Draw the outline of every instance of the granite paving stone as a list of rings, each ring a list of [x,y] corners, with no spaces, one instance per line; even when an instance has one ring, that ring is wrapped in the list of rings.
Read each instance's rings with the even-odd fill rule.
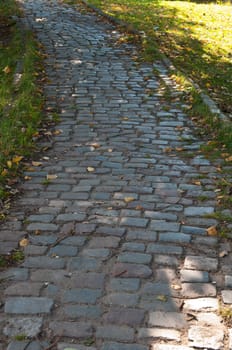
[[[232,304],[231,257],[231,242],[216,236],[209,235],[207,229],[218,224],[217,218],[209,217],[217,211],[217,182],[225,177],[223,160],[207,160],[201,150],[206,141],[197,136],[194,124],[187,112],[191,106],[182,90],[170,73],[171,62],[155,58],[153,63],[140,60],[140,49],[135,42],[125,40],[123,32],[110,20],[79,2],[72,6],[61,0],[20,0],[23,15],[16,19],[21,28],[33,31],[42,51],[44,76],[41,89],[44,99],[43,112],[45,119],[52,120],[55,115],[58,121],[56,125],[51,122],[51,134],[37,140],[38,148],[35,157],[42,165],[26,170],[19,185],[21,191],[8,210],[8,215],[0,224],[0,254],[16,258],[25,257],[14,266],[0,269],[0,328],[4,330],[0,342],[0,350],[43,350],[51,347],[55,350],[192,350],[196,348],[218,350],[232,348],[231,327],[219,316],[221,302],[227,308]],[[29,338],[20,341],[14,338],[25,333]],[[47,175],[54,175],[48,184],[43,185]],[[169,89],[171,95],[167,99],[165,86]],[[190,153],[187,158],[178,148]],[[206,201],[199,200],[201,196],[208,196]],[[226,256],[219,257],[221,251],[227,252]],[[229,162],[226,169],[231,171]]]

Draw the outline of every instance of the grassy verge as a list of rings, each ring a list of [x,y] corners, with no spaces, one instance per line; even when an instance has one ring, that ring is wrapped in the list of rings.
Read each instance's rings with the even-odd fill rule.
[[[9,187],[14,181],[12,179],[18,176],[21,166],[21,162],[24,157],[30,156],[35,147],[33,140],[33,136],[41,122],[41,112],[43,104],[42,96],[38,86],[38,76],[41,71],[41,59],[36,42],[30,32],[20,30],[17,24],[11,17],[16,15],[20,16],[21,14],[14,0],[0,1],[0,12],[1,16],[0,33],[0,199],[6,198],[10,194]],[[20,69],[19,82],[15,82],[16,72],[20,62]]]

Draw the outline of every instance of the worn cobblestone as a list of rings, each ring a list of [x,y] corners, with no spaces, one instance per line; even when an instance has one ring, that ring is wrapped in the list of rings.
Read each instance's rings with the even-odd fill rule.
[[[224,302],[227,307],[232,304],[231,289],[231,243],[220,244],[217,237],[208,235],[207,229],[218,224],[217,219],[206,217],[217,211],[217,181],[225,173],[217,171],[224,166],[219,161],[211,161],[199,153],[203,142],[193,134],[194,125],[188,117],[179,86],[170,78],[168,69],[158,58],[153,64],[144,62],[137,63],[138,49],[124,39],[114,26],[79,3],[72,7],[57,0],[21,0],[24,16],[17,20],[35,32],[44,53],[44,68],[47,79],[43,81],[44,112],[48,118],[57,115],[59,123],[45,140],[39,140],[43,154],[36,154],[42,164],[26,172],[28,180],[20,185],[22,192],[9,211],[9,216],[1,223],[0,254],[19,256],[18,248],[26,258],[16,267],[0,271],[0,327],[5,330],[0,342],[0,350],[41,350],[52,347],[56,350],[185,350],[210,347],[214,350],[232,348],[231,330],[219,315],[220,303]],[[33,337],[40,336],[35,340],[15,341],[10,334],[19,335],[28,323],[32,327],[38,320]],[[166,99],[162,80],[169,88],[172,97]],[[175,152],[179,148],[191,153],[193,157],[182,157],[182,152]],[[54,175],[47,185],[43,184],[47,175]],[[219,258],[218,253],[226,251],[225,257]],[[207,201],[201,201],[200,196],[209,196]],[[154,67],[159,73],[159,78],[154,73]]]

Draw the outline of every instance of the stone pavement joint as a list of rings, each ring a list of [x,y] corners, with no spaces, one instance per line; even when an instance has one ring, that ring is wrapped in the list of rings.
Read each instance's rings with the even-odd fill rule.
[[[231,307],[232,301],[231,242],[218,242],[218,237],[207,236],[207,228],[218,224],[211,216],[216,210],[217,200],[215,180],[220,179],[220,161],[211,162],[199,152],[203,141],[194,136],[194,125],[187,115],[181,98],[183,93],[168,75],[168,71],[159,60],[153,64],[137,62],[135,57],[139,55],[137,48],[121,39],[123,35],[110,23],[79,5],[71,7],[57,0],[20,0],[26,16],[21,21],[35,32],[46,53],[45,66],[47,77],[44,88],[45,102],[44,110],[49,119],[55,112],[61,121],[53,130],[59,130],[52,140],[42,140],[40,146],[50,149],[38,158],[42,165],[25,173],[31,179],[22,184],[23,194],[15,201],[7,220],[1,224],[0,254],[7,254],[18,247],[21,238],[27,237],[28,245],[22,248],[25,258],[19,266],[0,271],[0,325],[3,333],[0,337],[0,350],[147,350],[191,350],[195,349],[232,350],[232,331],[220,315],[221,307]],[[161,79],[169,85],[171,96],[167,100]],[[189,157],[182,156],[178,149],[190,152]],[[154,67],[159,67],[160,77],[154,75]],[[46,175],[52,175],[49,184],[45,184]],[[226,251],[226,257],[219,258],[220,251]]]

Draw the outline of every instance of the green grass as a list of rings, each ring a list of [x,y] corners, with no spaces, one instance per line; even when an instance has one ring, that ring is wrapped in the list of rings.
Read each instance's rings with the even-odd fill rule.
[[[0,3],[1,23],[3,23],[0,28],[0,198],[4,198],[9,194],[5,186],[9,182],[11,178],[18,175],[21,161],[25,157],[29,157],[35,148],[33,140],[33,136],[41,122],[43,100],[38,87],[38,71],[42,72],[41,57],[36,42],[29,31],[21,32],[18,27],[16,22],[11,19],[11,16],[17,14],[19,17],[21,14],[16,5],[14,0],[9,0]],[[14,78],[18,61],[22,67],[22,75],[18,85],[14,84]]]

